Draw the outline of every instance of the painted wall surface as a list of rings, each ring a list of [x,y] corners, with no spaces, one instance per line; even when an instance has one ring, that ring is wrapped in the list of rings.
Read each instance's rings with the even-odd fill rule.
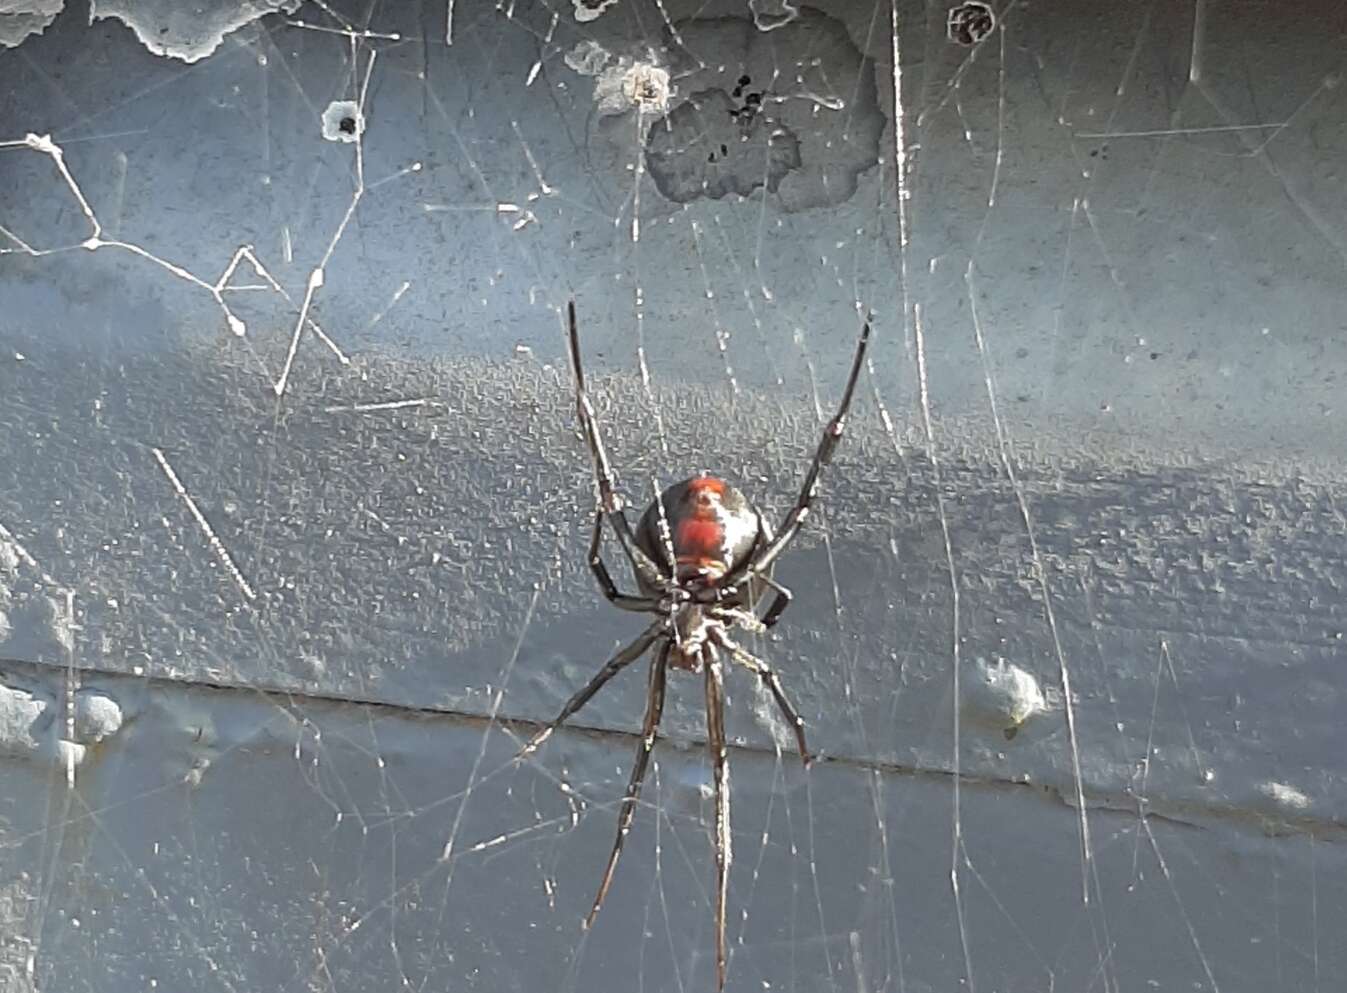
[[[864,314],[874,330],[846,432],[806,525],[775,571],[795,599],[773,632],[738,637],[777,668],[821,758],[806,772],[771,698],[743,668],[728,674],[732,828],[728,990],[1323,992],[1347,988],[1347,618],[1346,407],[1346,14],[1338,3],[851,3],[450,0],[449,4],[98,5],[0,12],[0,384],[0,991],[714,990],[713,792],[701,680],[675,671],[654,760],[604,912],[585,931],[642,723],[645,662],[620,675],[538,753],[516,762],[520,745],[648,621],[605,603],[586,564],[595,484],[577,418],[563,313],[574,298],[589,383],[621,489],[637,513],[660,488],[703,469],[730,478],[776,523],[790,507],[841,392]],[[632,581],[610,534],[602,550],[624,589]]]

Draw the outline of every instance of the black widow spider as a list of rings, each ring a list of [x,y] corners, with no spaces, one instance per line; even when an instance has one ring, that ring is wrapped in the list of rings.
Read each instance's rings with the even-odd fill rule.
[[[761,678],[795,737],[805,767],[810,763],[802,719],[791,704],[774,669],[728,637],[733,626],[758,633],[774,625],[791,600],[791,592],[771,578],[772,566],[808,516],[821,474],[839,442],[868,343],[871,325],[864,323],[838,411],[826,427],[798,497],[776,537],[758,510],[733,486],[705,473],[671,486],[647,508],[633,533],[614,485],[613,475],[584,383],[574,301],[568,307],[569,344],[574,372],[578,414],[592,458],[600,497],[587,559],[604,597],[621,609],[656,614],[657,618],[640,636],[618,651],[519,752],[521,759],[537,749],[620,671],[657,645],[650,671],[641,739],[619,815],[617,835],[585,926],[591,926],[607,894],[632,820],[655,741],[664,703],[667,666],[704,673],[708,747],[714,771],[717,888],[715,914],[718,989],[723,990],[726,970],[725,917],[731,853],[727,751],[724,728],[724,679],[720,650]],[[632,595],[619,591],[599,553],[605,518],[632,566],[640,592]],[[756,614],[757,603],[770,589],[776,597],[762,617]]]

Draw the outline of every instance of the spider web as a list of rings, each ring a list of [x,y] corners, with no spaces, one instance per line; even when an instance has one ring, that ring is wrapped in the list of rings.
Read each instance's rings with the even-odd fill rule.
[[[715,984],[710,779],[699,681],[672,674],[661,739],[612,891],[593,929],[583,932],[637,741],[644,683],[635,665],[523,764],[518,746],[641,625],[601,600],[585,563],[594,481],[577,425],[561,315],[576,298],[587,374],[622,488],[637,512],[660,488],[703,468],[726,476],[779,521],[835,407],[864,314],[876,331],[846,432],[812,518],[775,573],[796,595],[774,636],[747,639],[781,674],[822,760],[803,772],[770,698],[742,671],[729,680],[734,852],[728,989],[890,991],[1331,990],[1347,968],[1334,923],[1347,913],[1342,753],[1344,553],[1341,286],[1347,255],[1340,15],[1335,6],[864,4],[450,1],[446,4],[98,5],[61,11],[23,2],[0,16],[0,598],[0,990],[695,990]]]

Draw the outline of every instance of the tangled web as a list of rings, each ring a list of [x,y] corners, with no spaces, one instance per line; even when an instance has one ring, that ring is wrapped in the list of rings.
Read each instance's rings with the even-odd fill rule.
[[[745,672],[727,687],[733,805],[728,988],[890,991],[1332,990],[1347,967],[1331,925],[1346,912],[1341,735],[1344,542],[1336,321],[1347,228],[1331,166],[1347,149],[1338,118],[1340,56],[1315,2],[1278,14],[1195,5],[1079,11],[1017,3],[679,4],[663,0],[416,4],[224,3],[211,10],[120,1],[75,10],[28,3],[0,12],[0,301],[0,990],[694,990],[715,984],[711,776],[700,682],[672,674],[660,741],[605,910],[583,931],[636,745],[645,685],[636,665],[525,761],[518,749],[641,623],[603,602],[586,564],[595,493],[565,350],[564,307],[579,302],[595,412],[633,512],[666,485],[705,469],[734,481],[775,525],[791,503],[845,379],[860,322],[872,313],[875,333],[846,431],[805,530],[775,570],[795,598],[772,635],[744,636],[780,672],[821,759],[804,772],[772,698]]]

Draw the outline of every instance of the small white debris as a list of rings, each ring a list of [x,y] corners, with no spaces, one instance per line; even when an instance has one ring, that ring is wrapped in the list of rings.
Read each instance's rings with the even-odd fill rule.
[[[643,117],[658,118],[667,112],[670,99],[670,75],[668,70],[652,62],[635,61],[623,56],[617,63],[604,69],[598,77],[594,93],[598,113],[602,116],[616,116],[636,109]]]
[[[0,684],[0,754],[15,756],[31,755],[39,749],[40,743],[33,730],[51,721],[51,716],[48,712],[51,701],[37,696],[25,688]]]
[[[1267,782],[1259,785],[1258,790],[1276,803],[1280,807],[1297,811],[1308,809],[1312,801],[1306,794],[1296,787],[1289,784],[1276,782]]]
[[[9,673],[0,684],[0,755],[49,762],[68,768],[76,767],[85,759],[88,747],[104,740],[118,731],[125,721],[121,706],[103,691],[81,690],[76,693],[74,711],[74,741],[64,737],[67,726],[64,707],[54,687]]]
[[[600,17],[608,8],[616,4],[619,0],[572,0],[576,22],[583,23],[593,21]]]
[[[75,699],[75,733],[78,740],[86,745],[101,742],[121,729],[124,719],[122,709],[116,700],[97,690],[85,689],[77,692]]]
[[[599,116],[618,116],[634,109],[644,118],[654,120],[666,114],[674,92],[671,86],[669,70],[660,62],[659,54],[648,50],[638,58],[627,55],[616,56],[593,41],[586,40],[575,45],[564,57],[565,64],[580,76],[596,77],[594,98]]]
[[[999,656],[990,664],[984,657],[978,657],[963,686],[961,705],[965,713],[972,721],[1000,728],[1007,738],[1013,738],[1020,728],[1032,717],[1049,709],[1049,702],[1035,677],[1024,669]]]
[[[563,60],[570,69],[583,76],[596,76],[612,61],[609,52],[595,41],[586,39],[576,44],[571,50],[564,54]]]

